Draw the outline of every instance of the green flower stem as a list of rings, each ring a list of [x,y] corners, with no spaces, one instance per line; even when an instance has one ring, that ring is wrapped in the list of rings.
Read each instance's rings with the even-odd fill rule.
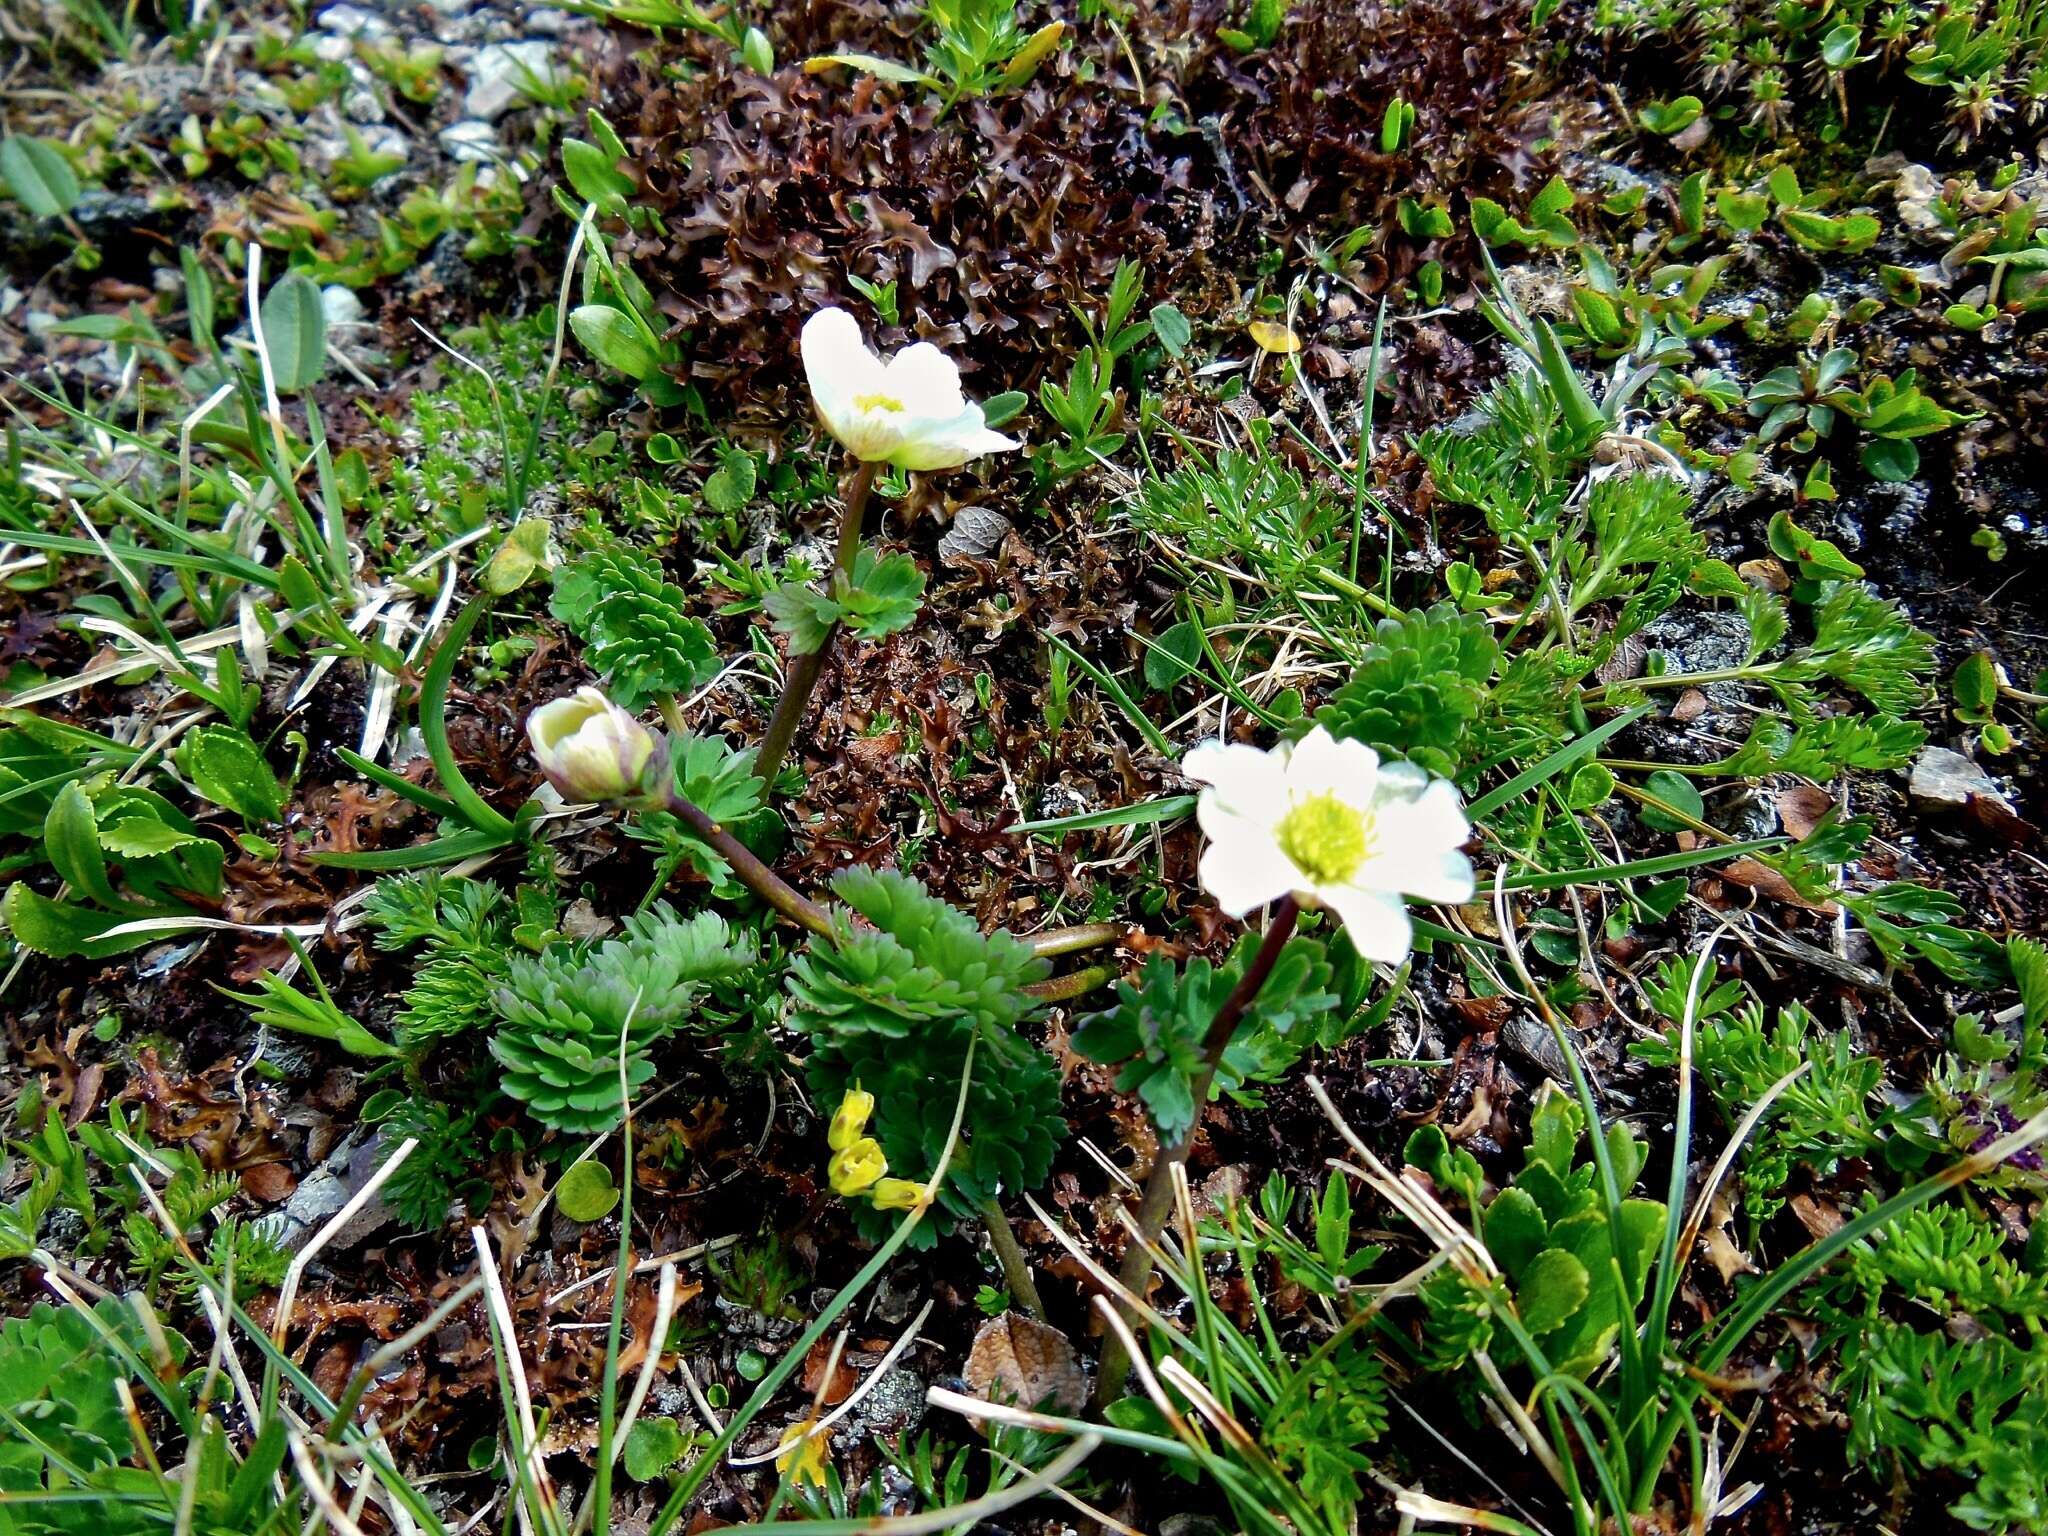
[[[790,657],[783,689],[759,747],[755,771],[764,785],[764,792],[772,794],[774,784],[804,715],[840,626],[835,620],[817,649]],[[848,476],[843,489],[844,506],[830,582],[833,589],[850,581],[859,548],[867,503],[879,467],[873,462],[861,461]]]
[[[766,1373],[743,1405],[729,1419],[720,1435],[687,1466],[673,1484],[669,1497],[649,1528],[649,1536],[669,1536],[704,1483],[722,1467],[727,1452],[798,1368],[843,1312],[880,1276],[928,1213],[959,1145],[971,1085],[979,1034],[971,1035],[949,1134],[926,1187],[927,1198],[908,1213],[903,1222]]]
[[[1098,922],[1045,931],[1020,938],[1039,956],[1049,958],[1116,943],[1130,931],[1128,925],[1108,922]]]
[[[824,907],[799,892],[735,837],[731,832],[669,784],[664,791],[661,808],[676,816],[730,864],[738,878],[778,913],[814,934],[827,935],[832,932],[832,919]],[[1043,932],[1019,940],[1040,956],[1056,956],[1119,941],[1128,930],[1120,924],[1099,923]],[[1058,1002],[1082,996],[1114,979],[1119,969],[1112,965],[1099,965],[1027,988],[1043,1001]]]
[[[1686,673],[1647,675],[1631,678],[1621,683],[1607,685],[1582,695],[1582,701],[1588,709],[1607,707],[1611,695],[1637,690],[1701,687],[1724,682],[1760,682],[1776,674],[1783,665],[1783,661]]]
[[[1045,1309],[1036,1287],[1032,1269],[1000,1204],[992,1198],[980,1203],[979,1211],[1013,1302],[1035,1319],[1045,1321]]]
[[[1173,1169],[1184,1164],[1192,1150],[1218,1066],[1247,1009],[1257,997],[1294,930],[1300,909],[1291,894],[1275,904],[1258,950],[1248,970],[1213,1019],[1203,1040],[1203,1062],[1191,1082],[1194,1118],[1179,1140],[1156,1160],[1143,1193],[1137,1217],[1139,1235],[1132,1238],[1117,1278],[1125,1290],[1142,1299],[1153,1270],[1152,1249],[1164,1227],[1173,1202]],[[1113,1333],[1106,1341],[1092,1406],[1099,1412],[1120,1396],[1132,1363],[1120,1340]],[[1127,1304],[1119,1303],[1125,1322],[1135,1328],[1138,1316]]]
[[[813,933],[824,935],[832,933],[831,919],[825,908],[802,894],[773,871],[729,831],[670,785],[665,790],[662,808],[682,820],[692,831],[730,864],[738,878],[780,914]]]
[[[1075,1000],[1116,979],[1121,973],[1121,967],[1113,964],[1099,964],[1079,971],[1030,985],[1022,989],[1030,996],[1042,1002],[1057,1003]]]

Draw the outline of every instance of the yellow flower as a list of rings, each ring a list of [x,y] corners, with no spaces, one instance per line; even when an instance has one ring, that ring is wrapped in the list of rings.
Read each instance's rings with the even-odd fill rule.
[[[828,1165],[828,1174],[833,1190],[843,1197],[850,1197],[867,1189],[886,1174],[888,1163],[878,1141],[864,1135],[834,1153]]]
[[[826,1436],[810,1434],[817,1421],[812,1417],[790,1426],[783,1436],[775,1464],[778,1472],[794,1483],[824,1488],[826,1481]]]
[[[923,1184],[905,1179],[884,1177],[875,1182],[869,1195],[877,1209],[889,1210],[893,1209],[906,1210],[913,1209],[925,1203],[925,1188]]]
[[[875,1098],[856,1085],[846,1092],[838,1109],[832,1119],[828,1133],[828,1144],[834,1152],[842,1152],[863,1137],[867,1123],[875,1107]]]
[[[1247,328],[1256,345],[1267,352],[1284,355],[1302,351],[1302,343],[1300,337],[1286,325],[1262,320],[1252,322]]]

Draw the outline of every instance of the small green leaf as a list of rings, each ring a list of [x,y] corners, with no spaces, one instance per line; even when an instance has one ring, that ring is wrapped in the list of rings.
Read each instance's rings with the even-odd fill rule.
[[[60,902],[40,895],[21,882],[15,882],[0,899],[0,919],[20,944],[37,953],[54,958],[107,958],[156,941],[161,935],[147,932],[109,939],[101,937],[110,929],[130,919],[129,914],[100,912],[69,902]]]
[[[1590,1276],[1584,1264],[1570,1252],[1558,1247],[1540,1251],[1527,1265],[1516,1288],[1516,1303],[1525,1327],[1539,1337],[1557,1329],[1583,1307],[1591,1291]]]
[[[281,818],[288,795],[254,740],[240,730],[219,724],[204,726],[187,736],[175,753],[176,764],[202,796],[252,822],[275,822]]]
[[[1769,199],[1762,195],[1745,194],[1730,188],[1716,194],[1716,210],[1721,220],[1737,233],[1751,233],[1760,228],[1769,212]]]
[[[598,360],[616,371],[638,381],[658,372],[661,359],[656,349],[622,310],[607,304],[584,304],[571,311],[568,323],[583,346]]]
[[[1193,623],[1181,620],[1164,632],[1147,651],[1144,662],[1144,676],[1147,687],[1156,691],[1169,689],[1193,672],[1202,652],[1201,633]]]
[[[634,182],[615,168],[616,157],[600,146],[578,138],[566,138],[561,146],[564,172],[577,196],[586,202],[608,210],[622,208],[625,198],[635,190]]]
[[[1865,443],[1860,450],[1860,460],[1866,470],[1877,480],[1888,483],[1902,483],[1912,480],[1919,470],[1921,457],[1917,446],[1911,441],[1900,438],[1880,438]]]
[[[261,305],[264,347],[278,391],[290,394],[314,385],[324,374],[326,366],[325,336],[326,320],[319,287],[303,274],[294,271],[272,286]]]
[[[1989,721],[1998,696],[1998,682],[1996,666],[1990,654],[1979,650],[1966,659],[1955,672],[1952,683],[1957,718],[1966,723],[1981,725]]]
[[[1178,359],[1184,356],[1191,341],[1192,333],[1191,325],[1184,313],[1172,303],[1161,303],[1151,308],[1150,315],[1154,334],[1171,357]]]
[[[58,790],[44,823],[44,854],[57,873],[78,892],[103,906],[120,908],[123,904],[111,885],[99,837],[93,805],[75,781]]]
[[[1704,805],[1701,795],[1686,776],[1670,770],[1660,770],[1650,775],[1644,786],[1646,792],[1691,820],[1684,820],[1656,806],[1645,805],[1641,807],[1640,816],[1645,825],[1664,831],[1690,830],[1692,822],[1704,821]]]
[[[1821,40],[1821,57],[1830,69],[1839,71],[1847,68],[1857,61],[1857,52],[1861,39],[1860,28],[1853,23],[1845,22],[1831,29]]]
[[[924,589],[924,575],[911,555],[899,553],[880,556],[868,547],[859,551],[851,577],[835,595],[845,623],[862,639],[875,640],[908,627],[916,618]]]
[[[530,516],[521,519],[503,541],[486,566],[482,578],[483,588],[494,596],[508,595],[526,585],[536,573],[552,564],[552,529],[546,518]]]
[[[758,475],[756,463],[752,456],[742,451],[732,450],[721,455],[719,468],[706,479],[703,489],[704,500],[713,510],[724,516],[736,515],[749,504],[755,493]]]
[[[0,173],[14,198],[35,218],[54,219],[67,213],[77,204],[81,188],[69,161],[59,149],[45,140],[12,134],[0,140]]]
[[[1449,237],[1455,230],[1448,210],[1440,205],[1426,205],[1410,197],[1402,197],[1397,206],[1398,219],[1403,232],[1416,239],[1439,239]]]
[[[1802,579],[1812,580],[1859,579],[1865,574],[1863,568],[1845,555],[1830,541],[1800,528],[1784,510],[1773,515],[1768,527],[1767,537],[1771,550],[1782,560],[1795,564]]]
[[[564,1173],[554,1190],[557,1207],[571,1222],[588,1223],[600,1220],[618,1204],[620,1194],[607,1167],[592,1158],[577,1164]]]
[[[1029,398],[1024,392],[1011,390],[1000,393],[983,402],[984,425],[991,429],[998,429],[1011,420],[1029,404]]]
[[[1685,95],[1666,102],[1651,102],[1640,108],[1638,114],[1643,126],[1653,133],[1668,137],[1678,134],[1698,120],[1704,109],[1704,104],[1697,96]]]
[[[147,816],[131,816],[99,829],[98,840],[101,848],[119,858],[126,859],[151,857],[172,852],[178,848],[206,841],[197,835],[179,830]]]
[[[1606,802],[1615,792],[1614,774],[1601,763],[1589,763],[1581,766],[1573,773],[1566,786],[1565,797],[1567,806],[1574,811],[1590,810]]]
[[[688,1442],[673,1419],[649,1415],[638,1418],[628,1432],[623,1450],[623,1464],[628,1477],[637,1482],[649,1482],[659,1477],[680,1460],[687,1448]]]

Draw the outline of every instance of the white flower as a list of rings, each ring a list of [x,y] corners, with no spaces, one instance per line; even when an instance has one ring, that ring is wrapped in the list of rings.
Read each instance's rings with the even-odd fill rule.
[[[1460,850],[1471,834],[1454,786],[1408,763],[1385,763],[1364,743],[1336,740],[1319,726],[1296,744],[1282,742],[1268,752],[1240,744],[1207,742],[1187,753],[1182,771],[1207,785],[1198,798],[1197,819],[1211,841],[1199,864],[1201,882],[1227,913],[1237,918],[1291,893],[1303,903],[1334,909],[1360,956],[1373,961],[1398,964],[1410,951],[1413,929],[1402,894],[1434,902],[1465,902],[1476,889],[1472,865]]]
[[[982,407],[963,398],[958,367],[934,345],[920,341],[885,362],[865,345],[856,320],[840,308],[827,308],[809,317],[801,334],[801,355],[819,417],[827,429],[856,458],[918,471],[953,468],[983,454],[1019,448],[1022,444],[987,428]]]
[[[533,710],[528,719],[529,743],[539,767],[563,798],[573,802],[603,802],[633,797],[643,792],[657,744],[649,731],[595,687],[584,686],[574,694]]]

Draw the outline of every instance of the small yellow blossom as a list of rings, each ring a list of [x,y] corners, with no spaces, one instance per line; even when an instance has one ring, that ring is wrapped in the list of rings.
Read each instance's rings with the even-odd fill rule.
[[[925,1186],[919,1182],[896,1178],[884,1177],[875,1182],[870,1194],[873,1204],[879,1209],[910,1210],[925,1203]]]
[[[1302,341],[1294,331],[1284,324],[1261,320],[1249,323],[1248,330],[1253,341],[1263,350],[1271,353],[1283,355],[1296,353],[1302,350]]]
[[[866,1190],[885,1174],[888,1166],[885,1155],[876,1139],[862,1136],[834,1153],[828,1165],[828,1175],[834,1192],[844,1197],[850,1197]]]
[[[778,1472],[794,1484],[824,1487],[826,1483],[826,1436],[811,1434],[817,1420],[813,1416],[789,1427],[782,1438],[775,1464]]]
[[[828,1133],[828,1144],[835,1153],[843,1151],[864,1137],[866,1125],[875,1107],[875,1096],[860,1089],[857,1083],[844,1096],[838,1109],[832,1119]]]

